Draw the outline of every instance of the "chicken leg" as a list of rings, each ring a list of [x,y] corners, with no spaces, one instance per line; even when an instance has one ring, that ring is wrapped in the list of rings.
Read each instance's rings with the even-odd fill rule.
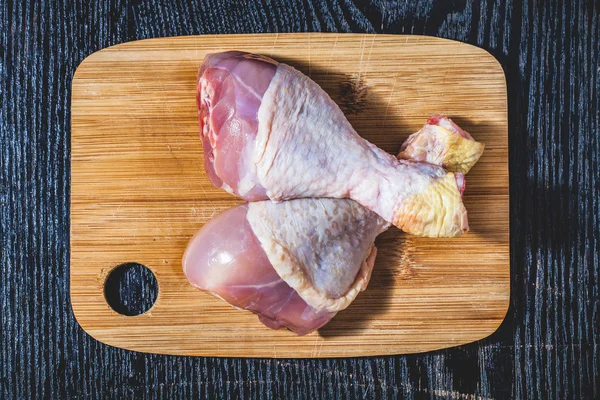
[[[227,52],[206,56],[199,72],[197,95],[201,135],[205,152],[205,166],[213,184],[249,201],[268,200],[279,201],[302,198],[348,198],[354,200],[404,231],[412,234],[431,237],[450,237],[457,236],[468,230],[467,214],[460,195],[458,182],[461,178],[437,165],[399,160],[359,136],[347,120],[337,105],[316,83],[292,67],[261,56],[238,52]]]

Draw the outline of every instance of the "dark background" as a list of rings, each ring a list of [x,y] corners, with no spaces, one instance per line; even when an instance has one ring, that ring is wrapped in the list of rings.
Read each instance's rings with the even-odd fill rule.
[[[599,90],[600,4],[596,1],[447,1],[282,1],[146,1],[58,0],[22,1],[0,0],[0,97],[0,168],[1,244],[0,299],[1,305],[0,398],[88,398],[177,397],[288,398],[312,397],[367,398],[398,395],[409,398],[599,398],[600,341],[599,250],[600,197]],[[199,358],[148,355],[111,348],[87,337],[74,320],[69,300],[70,91],[72,75],[80,62],[91,53],[111,45],[144,38],[212,33],[295,32],[304,31],[407,33],[432,35],[466,42],[485,48],[501,62],[507,76],[509,111],[511,208],[511,306],[505,321],[494,335],[477,343],[421,355],[323,360],[292,360]]]

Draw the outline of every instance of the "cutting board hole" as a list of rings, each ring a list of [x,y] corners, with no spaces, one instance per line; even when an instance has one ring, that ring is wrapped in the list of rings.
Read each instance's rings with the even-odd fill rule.
[[[150,269],[143,265],[138,263],[126,263],[118,266],[112,270],[105,282],[104,291],[106,301],[113,310],[120,314],[128,316],[134,316],[142,314],[148,311],[154,304],[158,295],[158,284],[155,275]]]

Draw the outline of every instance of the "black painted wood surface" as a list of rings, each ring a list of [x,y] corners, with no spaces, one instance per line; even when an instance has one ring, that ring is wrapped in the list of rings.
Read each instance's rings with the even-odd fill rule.
[[[371,3],[346,0],[226,1],[94,0],[0,0],[0,165],[1,247],[0,296],[0,398],[175,398],[179,397],[272,398],[371,398],[375,397],[438,398],[599,398],[600,374],[600,247],[600,120],[599,87],[600,5],[598,1],[532,1],[522,4],[515,0],[375,1]],[[332,360],[273,360],[170,357],[135,353],[108,347],[88,337],[75,322],[69,302],[70,83],[77,65],[91,52],[122,42],[153,37],[210,33],[293,32],[303,31],[362,32],[428,34],[467,42],[485,48],[498,58],[506,72],[509,95],[511,211],[511,306],[505,322],[495,334],[485,340],[462,347],[420,355]]]

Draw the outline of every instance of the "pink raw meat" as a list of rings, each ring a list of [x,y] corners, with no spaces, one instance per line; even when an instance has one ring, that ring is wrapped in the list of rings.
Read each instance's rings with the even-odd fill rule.
[[[378,214],[384,219],[411,234],[433,237],[450,237],[457,236],[468,230],[467,212],[463,205],[455,174],[435,165],[399,160],[360,137],[354,130],[339,108],[317,84],[293,68],[264,57],[238,52],[227,52],[206,57],[200,70],[197,88],[200,126],[205,153],[206,170],[215,185],[249,201],[268,200],[278,201],[301,198],[350,198]]]
[[[204,225],[189,243],[183,258],[184,273],[191,284],[224,300],[237,308],[249,310],[258,315],[262,323],[273,329],[286,327],[300,335],[309,333],[323,326],[334,316],[335,312],[317,311],[308,305],[277,273],[268,259],[246,218],[248,204],[225,211]]]
[[[277,64],[268,58],[233,51],[222,53],[207,55],[198,74],[204,78],[198,82],[197,100],[201,130],[201,136],[205,153],[205,169],[212,183],[217,187],[221,187],[249,201],[266,199],[265,190],[259,184],[245,189],[244,193],[239,192],[237,182],[245,178],[247,171],[241,162],[249,151],[255,140],[258,128],[258,110],[265,92],[275,73]],[[226,177],[225,183],[221,177]],[[232,187],[226,182],[232,182]]]

